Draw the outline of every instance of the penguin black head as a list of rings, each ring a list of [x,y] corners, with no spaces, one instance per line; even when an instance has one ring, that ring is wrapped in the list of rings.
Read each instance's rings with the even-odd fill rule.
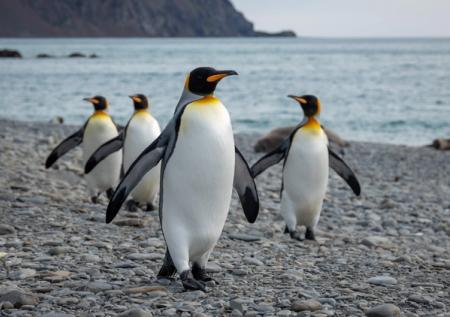
[[[135,110],[137,110],[148,109],[149,103],[148,105],[148,100],[146,96],[141,94],[138,94],[129,96],[133,101]]]
[[[95,97],[87,98],[82,99],[93,104],[94,107],[96,111],[105,110],[107,109],[109,104],[107,100],[102,96],[93,96]]]
[[[191,92],[195,94],[205,96],[213,94],[214,91],[219,81],[225,77],[232,75],[237,75],[237,72],[230,70],[217,70],[213,68],[209,67],[200,67],[191,71],[187,79],[186,84],[186,88]]]
[[[297,96],[293,95],[291,95],[287,96],[299,102],[303,110],[306,117],[313,117],[320,114],[321,109],[321,105],[319,100],[316,96],[310,95]]]

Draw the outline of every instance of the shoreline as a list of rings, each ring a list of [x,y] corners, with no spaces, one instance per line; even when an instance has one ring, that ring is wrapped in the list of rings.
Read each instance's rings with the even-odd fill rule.
[[[0,300],[7,293],[15,290],[24,296],[17,298],[17,307],[4,306],[0,313],[13,316],[35,315],[42,316],[113,316],[138,308],[157,316],[295,316],[307,300],[315,304],[312,312],[303,312],[303,316],[317,317],[336,316],[363,316],[370,308],[383,303],[393,303],[407,316],[447,316],[450,303],[448,296],[450,264],[450,153],[423,147],[360,142],[350,142],[351,146],[343,149],[345,159],[359,177],[362,187],[362,197],[355,197],[344,182],[331,171],[328,190],[317,230],[317,242],[296,242],[283,233],[284,224],[279,213],[280,165],[273,167],[256,179],[261,203],[260,215],[255,224],[247,224],[235,194],[232,200],[229,215],[221,237],[212,254],[208,267],[220,284],[208,288],[208,292],[184,292],[178,277],[163,284],[156,281],[155,276],[161,264],[165,249],[157,211],[132,213],[121,210],[113,224],[104,224],[106,197],[97,206],[90,202],[82,176],[81,149],[76,149],[62,158],[49,171],[44,168],[45,159],[53,147],[76,128],[72,125],[16,121],[0,118],[0,252],[8,253],[5,260],[9,276],[0,264]],[[262,155],[251,150],[258,134],[235,134],[236,144],[251,164]],[[121,316],[152,316],[127,314]]]

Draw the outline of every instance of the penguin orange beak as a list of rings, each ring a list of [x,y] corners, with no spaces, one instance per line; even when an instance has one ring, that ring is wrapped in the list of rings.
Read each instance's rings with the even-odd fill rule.
[[[307,103],[308,102],[304,99],[298,96],[292,95],[288,95],[288,97],[293,99],[300,103],[302,105],[306,105]]]
[[[83,100],[91,103],[95,105],[99,103],[99,101],[97,99],[93,98],[83,98]]]
[[[142,99],[136,96],[131,95],[131,96],[128,97],[131,98],[134,102],[141,103],[142,101]]]
[[[216,82],[224,78],[225,77],[233,75],[238,75],[238,73],[236,71],[232,70],[225,70],[221,71],[217,71],[217,73],[208,77],[207,78],[207,82]]]

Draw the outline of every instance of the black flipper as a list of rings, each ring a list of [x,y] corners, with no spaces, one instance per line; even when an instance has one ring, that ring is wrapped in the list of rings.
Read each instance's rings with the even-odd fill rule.
[[[285,158],[287,154],[290,147],[291,141],[290,137],[286,139],[281,145],[271,152],[270,152],[265,155],[254,164],[251,168],[252,177],[256,177],[263,172],[268,168],[278,163]]]
[[[259,209],[259,205],[258,190],[256,189],[256,185],[249,167],[246,161],[237,147],[234,147],[235,156],[234,175],[234,179],[233,184],[234,188],[238,194],[245,216],[250,223],[254,223],[258,215]]]
[[[163,141],[167,139],[161,134],[151,145],[146,148],[132,164],[116,189],[111,200],[110,201],[107,208],[106,219],[106,223],[110,223],[116,215],[129,194],[139,182],[146,173],[159,163],[158,162],[163,158],[167,143]]]
[[[113,153],[119,150],[123,147],[124,141],[124,135],[123,130],[119,135],[100,146],[89,158],[85,166],[85,174],[87,174],[95,168],[100,162]]]
[[[343,159],[341,158],[328,147],[329,157],[329,166],[342,178],[343,178],[357,196],[359,196],[361,192],[361,188],[358,180],[356,176],[349,166],[345,163]]]
[[[238,194],[244,212],[247,219],[250,223],[254,223],[258,215],[259,209],[259,199],[257,190],[252,173],[246,161],[236,146],[235,149],[235,164],[234,183],[234,187]]]
[[[57,160],[69,151],[77,146],[82,143],[84,130],[84,126],[83,128],[74,133],[62,141],[50,154],[47,158],[45,165],[47,169],[53,165]]]

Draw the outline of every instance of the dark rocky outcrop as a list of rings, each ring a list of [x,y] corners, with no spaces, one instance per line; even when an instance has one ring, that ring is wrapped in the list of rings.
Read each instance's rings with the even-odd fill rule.
[[[276,32],[274,32],[256,31],[255,32],[255,36],[258,37],[296,37],[296,33],[292,31],[288,30],[284,31]]]
[[[2,50],[0,50],[0,58],[22,58],[22,57],[21,53],[16,50],[4,49]]]
[[[125,1],[109,0],[90,0],[86,1],[68,0],[19,0],[9,1],[0,1],[0,37],[125,37],[129,36],[140,37],[184,37],[255,36],[260,34],[254,31],[253,24],[234,8],[230,0],[129,0]]]

